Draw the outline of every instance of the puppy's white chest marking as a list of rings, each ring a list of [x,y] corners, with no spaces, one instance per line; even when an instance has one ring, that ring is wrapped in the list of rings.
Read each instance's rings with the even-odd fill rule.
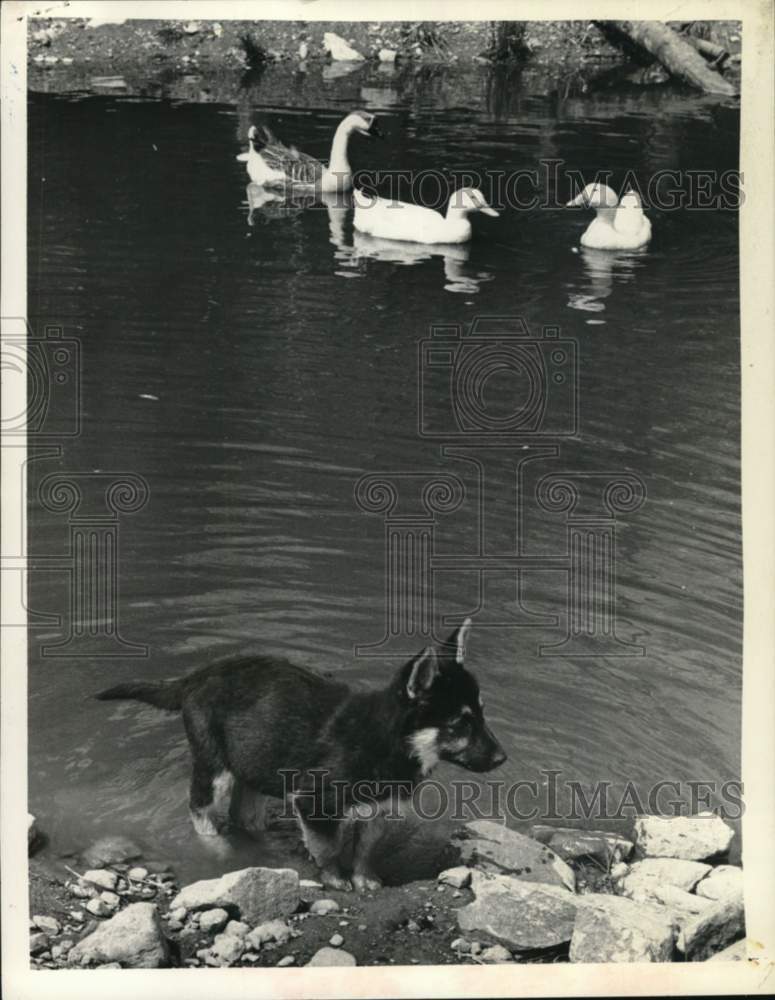
[[[423,775],[427,775],[439,761],[438,745],[439,729],[435,727],[427,727],[412,734],[409,738],[409,743],[412,753],[419,762]]]

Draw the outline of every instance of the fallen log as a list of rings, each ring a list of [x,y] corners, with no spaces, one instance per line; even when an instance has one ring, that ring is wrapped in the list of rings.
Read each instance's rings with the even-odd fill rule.
[[[706,39],[689,34],[682,34],[682,37],[688,42],[716,68],[721,68],[725,62],[729,59],[730,53],[721,46]]]
[[[675,77],[707,93],[714,93],[732,96],[737,93],[735,87],[711,68],[689,41],[661,22],[649,21],[607,21],[598,24],[613,28],[635,44],[651,54]]]

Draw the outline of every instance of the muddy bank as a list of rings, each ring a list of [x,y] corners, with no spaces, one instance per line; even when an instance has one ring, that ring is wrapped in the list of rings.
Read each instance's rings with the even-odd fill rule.
[[[414,77],[444,79],[445,72],[456,70],[455,79],[465,79],[473,70],[491,66],[523,93],[568,95],[585,93],[594,83],[627,82],[639,85],[663,82],[667,77],[650,61],[613,44],[595,24],[585,21],[526,22],[374,22],[180,21],[136,20],[108,24],[99,20],[50,18],[29,22],[29,82],[31,89],[50,92],[86,91],[199,101],[232,102],[262,79],[262,100],[273,100],[272,91],[292,104],[296,95],[346,77],[368,87],[389,81],[406,90]],[[706,22],[699,32],[731,53],[725,72],[733,77],[739,72],[740,26],[738,22]],[[467,101],[466,86],[454,93],[458,103]]]

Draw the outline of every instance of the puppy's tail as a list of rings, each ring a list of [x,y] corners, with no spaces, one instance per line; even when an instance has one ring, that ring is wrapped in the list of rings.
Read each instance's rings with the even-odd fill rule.
[[[98,700],[116,700],[127,699],[138,700],[168,711],[179,711],[182,707],[184,691],[184,680],[175,680],[156,684],[147,682],[130,682],[117,685],[95,695]]]

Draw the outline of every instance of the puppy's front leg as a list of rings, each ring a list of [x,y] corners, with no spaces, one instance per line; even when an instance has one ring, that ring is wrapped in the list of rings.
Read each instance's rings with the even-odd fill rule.
[[[373,867],[373,851],[384,833],[385,818],[381,813],[372,819],[358,821],[355,826],[355,845],[353,861],[353,872],[352,881],[355,888],[360,892],[373,891],[381,887],[382,883]]]
[[[341,864],[341,857],[346,845],[348,836],[352,834],[352,821],[347,818],[330,818],[317,812],[314,800],[310,801],[306,795],[302,794],[293,798],[293,805],[300,827],[304,843],[311,857],[320,869],[320,877],[323,884],[331,888],[348,891],[352,890],[352,884],[343,871]]]

